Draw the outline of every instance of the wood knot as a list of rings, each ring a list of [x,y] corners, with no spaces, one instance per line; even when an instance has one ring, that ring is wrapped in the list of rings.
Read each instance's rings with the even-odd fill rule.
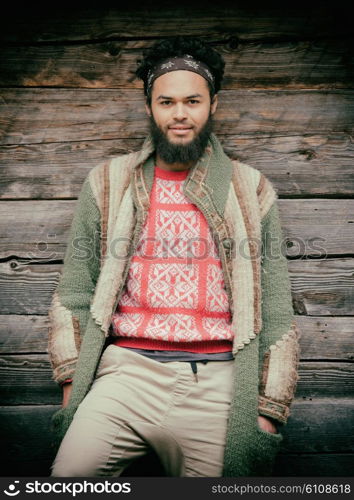
[[[114,43],[110,43],[107,49],[109,54],[113,57],[115,57],[120,54],[121,51],[119,46],[118,45]]]
[[[235,49],[239,46],[240,42],[239,38],[236,36],[231,36],[229,40],[229,46],[231,49]]]
[[[305,156],[307,161],[309,161],[316,157],[317,156],[315,151],[310,149],[308,150],[300,150],[299,152],[300,154]]]

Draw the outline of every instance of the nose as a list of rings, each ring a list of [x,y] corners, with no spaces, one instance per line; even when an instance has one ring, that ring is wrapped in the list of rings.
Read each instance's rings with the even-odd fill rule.
[[[174,119],[180,121],[186,118],[187,116],[185,107],[183,103],[176,103],[175,108],[174,106],[174,111],[173,115]]]

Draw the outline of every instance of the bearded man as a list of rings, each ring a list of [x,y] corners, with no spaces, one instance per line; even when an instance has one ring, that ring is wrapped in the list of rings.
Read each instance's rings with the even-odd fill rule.
[[[292,307],[291,292],[275,190],[270,181],[257,169],[228,158],[212,130],[225,63],[220,54],[199,39],[177,37],[158,42],[146,51],[135,73],[143,81],[150,132],[140,151],[111,159],[92,169],[84,182],[73,221],[62,274],[50,308],[51,328],[48,348],[56,382],[63,386],[63,406],[52,418],[59,446],[52,468],[52,476],[119,476],[132,462],[152,449],[157,453],[167,475],[203,477],[270,475],[282,438],[281,427],[287,422],[298,376],[298,332]]]

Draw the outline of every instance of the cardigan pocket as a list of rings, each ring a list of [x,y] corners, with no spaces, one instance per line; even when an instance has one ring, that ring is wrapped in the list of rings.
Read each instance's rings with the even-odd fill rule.
[[[256,475],[263,476],[271,476],[273,468],[275,459],[279,451],[280,447],[283,437],[281,433],[272,433],[264,430],[260,428],[258,424],[257,425],[256,457]]]
[[[71,422],[75,410],[74,410],[68,406],[64,408],[61,408],[52,415],[51,420],[51,428],[53,436],[53,446],[58,448]]]

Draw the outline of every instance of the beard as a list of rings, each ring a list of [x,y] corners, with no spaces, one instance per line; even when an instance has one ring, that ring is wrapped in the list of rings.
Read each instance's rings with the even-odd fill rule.
[[[194,139],[185,144],[175,144],[169,141],[167,136],[157,124],[152,114],[150,115],[150,131],[155,149],[156,154],[160,156],[162,160],[169,164],[176,163],[183,163],[196,162],[201,158],[208,143],[211,134],[213,130],[213,123],[212,116],[210,113],[207,121]]]

